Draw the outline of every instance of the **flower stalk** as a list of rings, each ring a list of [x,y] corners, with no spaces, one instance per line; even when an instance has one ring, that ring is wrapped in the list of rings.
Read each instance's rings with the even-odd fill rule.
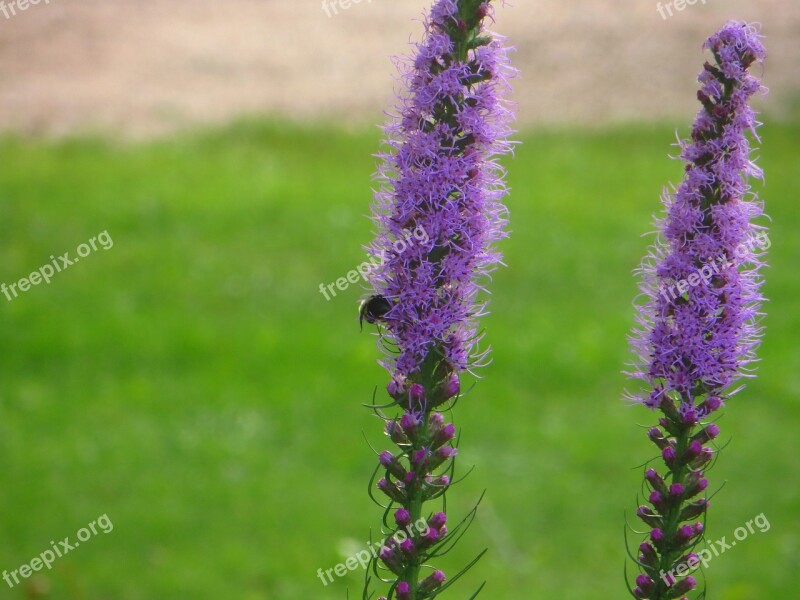
[[[370,572],[390,587],[379,600],[422,600],[440,595],[467,570],[450,577],[426,563],[448,552],[470,524],[476,510],[450,529],[446,513],[429,509],[429,503],[443,499],[452,484],[456,454],[456,429],[444,417],[461,395],[461,374],[485,364],[489,350],[480,351],[476,319],[485,313],[485,303],[478,298],[485,277],[502,259],[493,245],[505,236],[506,210],[501,201],[507,192],[497,157],[510,151],[511,113],[502,97],[508,89],[507,77],[512,76],[502,39],[485,30],[494,13],[490,0],[436,0],[425,23],[425,36],[413,56],[400,63],[403,86],[396,113],[385,128],[388,149],[380,154],[373,218],[378,233],[368,251],[388,258],[368,279],[374,291],[362,306],[362,314],[379,327],[379,342],[386,355],[381,363],[392,376],[387,388],[391,403],[374,409],[386,422],[385,434],[395,447],[380,454],[376,486],[386,500],[382,531],[388,537]],[[426,232],[425,240],[400,252],[387,252],[410,229]],[[372,576],[368,574],[363,598],[370,598]],[[386,417],[384,409],[399,408],[399,416]],[[409,524],[423,524],[413,532]]]
[[[637,515],[651,530],[634,557],[640,572],[631,593],[637,599],[660,600],[683,598],[699,585],[690,573],[699,561],[693,550],[704,535],[703,518],[708,508],[706,472],[716,456],[715,440],[721,432],[713,418],[722,405],[742,388],[734,385],[743,377],[749,377],[760,335],[761,275],[764,229],[752,221],[762,215],[763,207],[748,185],[749,178],[763,178],[763,173],[750,159],[748,132],[755,136],[758,125],[749,99],[764,88],[749,69],[767,57],[757,29],[742,22],[729,22],[703,45],[713,54],[714,62],[706,62],[699,78],[701,108],[695,120],[690,140],[681,141],[681,158],[686,164],[684,181],[674,193],[665,193],[666,216],[657,223],[662,235],[640,267],[643,297],[632,342],[639,359],[631,376],[643,382],[643,390],[631,397],[663,415],[647,435],[660,451],[663,469],[646,469],[647,502],[637,508]]]

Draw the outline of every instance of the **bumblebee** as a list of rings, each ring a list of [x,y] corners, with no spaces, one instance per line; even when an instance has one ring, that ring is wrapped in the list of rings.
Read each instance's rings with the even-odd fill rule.
[[[373,295],[361,302],[359,309],[359,321],[360,327],[363,331],[363,321],[372,324],[383,321],[383,317],[391,310],[392,306],[391,302],[382,295]]]

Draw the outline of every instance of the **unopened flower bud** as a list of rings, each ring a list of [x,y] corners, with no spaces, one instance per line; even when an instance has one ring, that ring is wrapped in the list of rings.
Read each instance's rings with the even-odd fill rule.
[[[440,429],[444,426],[445,420],[444,416],[440,413],[436,412],[431,414],[429,418],[429,429],[432,434],[436,433]]]
[[[649,591],[653,587],[654,583],[652,579],[648,575],[644,574],[640,574],[636,579],[636,585],[640,588],[645,591]]]
[[[409,537],[400,543],[400,548],[403,553],[408,556],[412,556],[414,554],[415,550],[414,542]]]
[[[650,533],[650,538],[654,544],[658,547],[658,546],[664,539],[664,535],[663,531],[659,528],[653,528]]]
[[[414,414],[407,412],[402,415],[400,420],[400,424],[406,436],[413,442],[418,439],[420,421]]]
[[[664,499],[661,493],[657,491],[654,491],[649,495],[648,500],[659,512],[663,512],[666,506]]]
[[[433,573],[420,582],[420,586],[419,589],[422,594],[427,594],[439,588],[446,580],[445,574],[439,570],[435,570]]]
[[[636,513],[639,518],[646,524],[651,527],[659,527],[662,525],[662,521],[661,517],[652,511],[649,507],[643,505],[638,507]]]
[[[639,547],[639,558],[640,562],[648,566],[653,567],[658,564],[659,560],[658,554],[653,546],[646,542],[643,542]]]
[[[445,445],[437,449],[431,456],[428,463],[428,468],[431,470],[435,469],[446,461],[451,459],[457,455],[458,451],[450,446]]]
[[[381,465],[390,473],[400,480],[404,479],[407,472],[406,470],[395,456],[390,451],[385,451],[380,454],[379,459]]]
[[[710,504],[707,499],[703,498],[690,503],[682,509],[679,520],[684,521],[696,518],[706,512],[707,509]]]
[[[450,441],[454,438],[456,430],[454,424],[446,424],[434,434],[431,445],[433,449],[435,449]]]
[[[719,426],[715,423],[711,423],[693,437],[693,441],[697,441],[704,444],[718,437],[720,430]]]
[[[379,556],[382,562],[391,570],[396,574],[402,573],[403,569],[401,562],[393,549],[385,546],[383,546],[379,552]]]
[[[672,467],[675,463],[676,458],[676,454],[675,449],[671,446],[666,446],[662,451],[662,457],[664,461],[667,466]]]
[[[409,440],[400,424],[397,420],[391,420],[386,423],[385,432],[393,442],[399,445],[404,445],[409,443]]]
[[[395,522],[400,529],[406,529],[412,523],[411,516],[408,510],[404,508],[399,508],[395,513]]]
[[[699,455],[690,462],[690,466],[695,469],[697,469],[701,467],[707,463],[713,458],[714,454],[714,450],[709,447],[703,447],[703,448]]]
[[[703,447],[701,443],[696,440],[694,440],[689,443],[684,453],[684,458],[687,462],[692,461],[696,458],[702,453]]]
[[[675,543],[678,545],[683,545],[687,543],[694,535],[694,528],[688,525],[684,525],[679,528],[675,535]]]
[[[405,503],[405,496],[401,490],[393,483],[388,481],[384,478],[382,478],[377,482],[377,487],[386,495],[391,499],[399,503]]]
[[[444,525],[447,521],[447,515],[443,512],[436,512],[428,521],[429,527],[438,529]]]
[[[649,482],[653,489],[662,493],[663,494],[667,494],[667,489],[666,484],[661,476],[657,472],[655,469],[649,468],[645,473],[645,479]]]
[[[697,584],[695,578],[689,576],[684,579],[676,583],[668,592],[667,598],[672,599],[676,599],[685,594],[695,589]]]
[[[669,446],[669,442],[664,436],[663,432],[657,427],[652,427],[648,432],[648,436],[650,440],[658,446],[662,450]]]
[[[683,485],[679,483],[675,483],[670,486],[669,492],[669,496],[671,500],[676,501],[681,499],[685,492],[685,489]]]
[[[404,581],[402,581],[397,584],[396,590],[397,596],[397,600],[411,600],[410,584]]]

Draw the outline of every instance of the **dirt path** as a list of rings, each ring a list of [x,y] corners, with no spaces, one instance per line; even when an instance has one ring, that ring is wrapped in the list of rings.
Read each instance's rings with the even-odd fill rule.
[[[0,12],[0,129],[56,135],[78,130],[103,130],[137,136],[159,134],[199,123],[223,122],[243,113],[273,113],[297,118],[318,117],[362,121],[381,121],[380,111],[390,101],[393,69],[387,57],[405,50],[409,37],[420,33],[419,16],[429,0],[364,0],[327,17],[320,0],[44,0],[7,19]],[[652,0],[514,0],[516,6],[499,9],[498,29],[517,46],[515,63],[525,75],[516,85],[522,123],[587,122],[693,115],[694,77],[701,64],[700,42],[728,17],[762,21],[772,54],[765,77],[773,92],[769,102],[773,110],[786,112],[800,89],[800,1],[788,0],[700,0],[664,20]]]

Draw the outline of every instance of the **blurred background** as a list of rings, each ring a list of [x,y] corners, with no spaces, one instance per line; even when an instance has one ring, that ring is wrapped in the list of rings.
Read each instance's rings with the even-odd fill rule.
[[[317,575],[363,549],[381,514],[365,493],[376,460],[368,444],[383,450],[381,423],[363,407],[386,383],[371,330],[358,333],[357,303],[365,291],[357,284],[327,301],[318,290],[362,263],[379,130],[397,84],[390,56],[410,51],[409,41],[419,39],[426,0],[367,0],[349,5],[300,0],[44,0],[24,8],[6,0],[0,24],[0,283],[13,284],[67,252],[82,260],[16,297],[0,295],[0,330],[5,347],[0,365],[0,571],[13,571],[105,514],[114,525],[13,587],[0,580],[0,599],[139,600],[190,598],[264,600],[360,598],[364,573],[358,569],[324,587]],[[710,478],[716,495],[708,522],[709,539],[720,539],[762,513],[771,525],[712,561],[706,571],[709,599],[758,600],[795,597],[794,568],[798,565],[800,347],[798,214],[793,205],[800,191],[800,4],[793,0],[699,0],[693,5],[645,0],[518,0],[498,9],[496,29],[514,44],[520,145],[508,166],[513,236],[502,244],[507,265],[492,282],[492,313],[484,322],[495,360],[453,416],[463,430],[459,469],[476,468],[448,499],[453,514],[464,514],[487,489],[475,526],[442,565],[451,574],[486,546],[491,551],[449,596],[465,598],[485,579],[484,597],[501,600],[554,597],[606,600],[623,597],[624,523],[636,507],[642,464],[654,454],[643,429],[655,416],[621,401],[637,280],[631,274],[646,249],[662,187],[681,180],[681,164],[670,160],[676,135],[685,136],[697,108],[695,95],[704,39],[730,18],[761,22],[771,56],[762,74],[771,94],[756,101],[765,125],[756,158],[768,177],[756,186],[771,218],[767,318],[758,376],[728,407],[721,423],[726,450]],[[103,231],[114,245],[83,251]]]

